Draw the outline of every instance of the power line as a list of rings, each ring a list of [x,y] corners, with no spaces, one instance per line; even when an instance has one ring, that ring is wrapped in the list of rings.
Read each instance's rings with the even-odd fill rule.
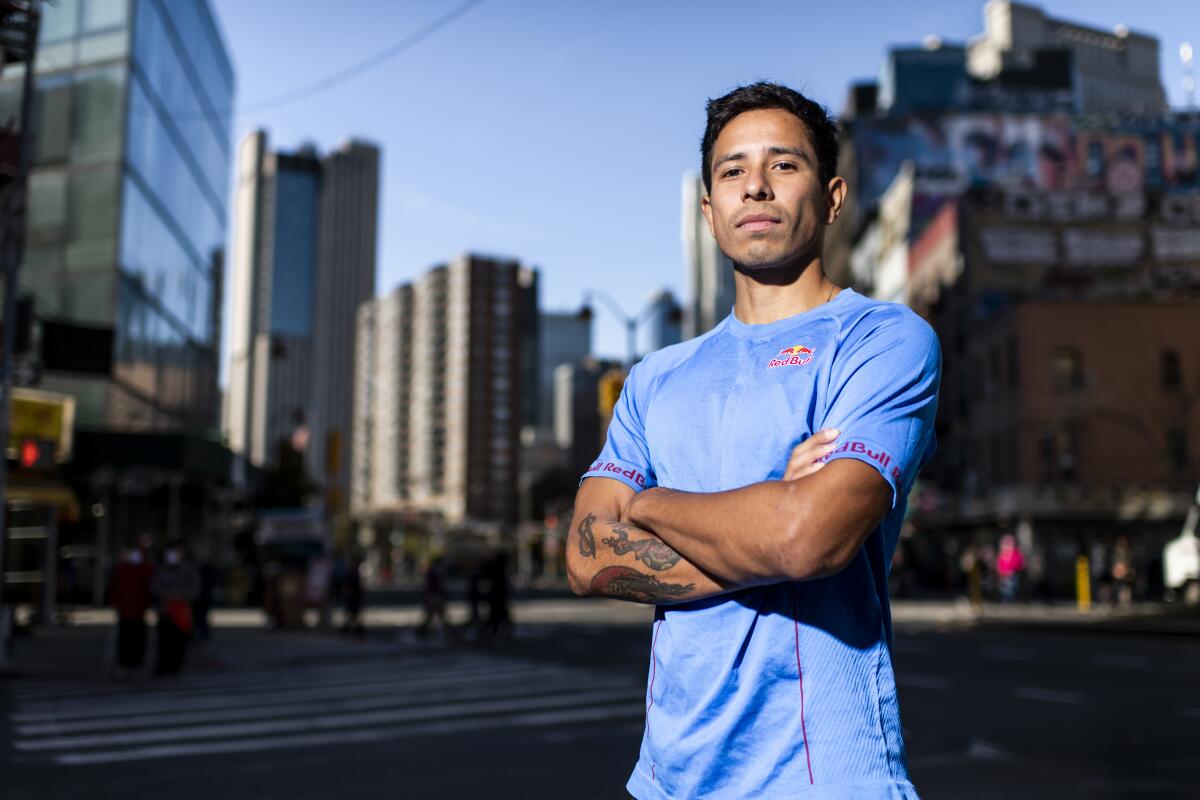
[[[293,103],[341,84],[411,49],[468,12],[485,0],[467,0],[401,40],[371,55],[357,63],[293,90],[234,109],[226,110],[208,109],[209,114],[225,119],[240,113],[256,112]],[[174,119],[183,119],[190,116],[199,118],[200,114],[171,114]]]

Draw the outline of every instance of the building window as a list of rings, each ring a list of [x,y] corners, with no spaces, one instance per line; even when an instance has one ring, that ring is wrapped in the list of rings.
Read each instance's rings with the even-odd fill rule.
[[[1079,439],[1077,427],[1068,423],[1043,433],[1040,442],[1040,452],[1043,476],[1048,480],[1073,480],[1077,477],[1079,458],[1078,447]]]
[[[1176,390],[1182,388],[1183,383],[1182,366],[1179,352],[1172,348],[1165,348],[1161,351],[1160,362],[1161,387],[1168,390]]]
[[[1186,471],[1188,464],[1187,440],[1185,430],[1178,428],[1172,428],[1167,431],[1167,454],[1169,467],[1172,473],[1180,473]]]
[[[1078,350],[1074,348],[1059,348],[1052,354],[1052,372],[1054,388],[1056,392],[1066,392],[1077,391],[1083,388],[1083,373],[1082,358]]]

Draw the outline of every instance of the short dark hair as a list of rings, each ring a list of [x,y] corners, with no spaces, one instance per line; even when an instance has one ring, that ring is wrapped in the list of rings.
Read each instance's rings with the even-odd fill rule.
[[[770,82],[761,81],[745,86],[739,87],[721,97],[709,100],[707,104],[707,123],[701,145],[702,175],[706,192],[712,192],[712,149],[719,134],[734,118],[743,113],[756,110],[779,109],[792,113],[804,124],[818,160],[818,174],[824,186],[836,175],[839,150],[838,127],[826,108],[788,87]]]

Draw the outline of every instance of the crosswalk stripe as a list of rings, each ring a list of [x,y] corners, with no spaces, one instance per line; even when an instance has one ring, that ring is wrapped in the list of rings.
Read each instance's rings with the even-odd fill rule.
[[[266,689],[272,690],[288,686],[307,685],[313,680],[333,676],[351,682],[358,678],[358,674],[402,673],[407,669],[415,667],[423,671],[438,670],[475,670],[482,671],[519,662],[496,659],[475,659],[428,663],[384,663],[367,668],[350,666],[309,671],[292,671],[280,670],[273,673],[263,673],[261,678],[231,675],[220,683],[205,683],[189,676],[186,687],[130,687],[129,691],[135,691],[142,696],[172,697],[233,692],[251,693]],[[102,684],[84,692],[73,691],[69,686],[47,689],[28,695],[13,695],[19,700],[28,704],[45,703],[58,703],[69,700],[85,703],[90,700],[111,697],[114,687],[110,684]]]
[[[500,714],[613,701],[632,700],[635,694],[631,687],[596,691],[573,691],[540,697],[448,703],[437,706],[322,715],[291,719],[220,725],[206,725],[88,736],[84,735],[15,741],[14,747],[22,752],[113,747],[121,745],[271,735],[285,733],[297,733],[415,721],[434,720],[481,714]]]
[[[641,718],[645,712],[644,704],[640,701],[636,703],[577,709],[522,713],[514,715],[427,722],[358,731],[344,731],[258,739],[209,742],[93,752],[71,752],[55,756],[54,761],[61,765],[85,765],[115,763],[187,756],[241,753],[288,748],[367,743],[415,735],[421,736],[515,727],[543,727],[558,724]]]
[[[227,708],[179,713],[138,714],[72,721],[57,721],[18,725],[15,730],[18,736],[27,737],[74,734],[139,727],[147,728],[268,718],[273,719],[322,712],[343,712],[425,705],[437,702],[473,700],[538,694],[555,691],[576,689],[582,684],[579,676],[553,676],[552,680],[532,680],[537,673],[530,673],[529,680],[514,685],[469,685],[465,687],[443,687],[382,696],[374,690],[361,697],[339,697],[328,700],[297,703],[258,703],[248,707],[243,704]],[[633,680],[611,678],[604,680],[587,680],[586,688],[637,688]]]
[[[9,716],[14,723],[28,723],[88,719],[132,713],[146,713],[151,709],[159,709],[164,713],[237,706],[247,702],[244,691],[194,696],[182,691],[166,695],[134,695],[120,696],[84,703],[48,703],[36,705],[37,711],[20,711]],[[401,689],[407,687],[435,686],[453,682],[467,683],[484,678],[491,680],[510,679],[526,675],[547,676],[567,673],[566,668],[554,665],[535,666],[515,662],[512,666],[442,672],[433,675],[380,677],[368,680],[339,681],[333,684],[289,684],[273,687],[261,687],[250,693],[257,698],[268,692],[273,697],[291,696],[291,700],[316,696],[321,697],[336,696],[340,693],[354,694],[369,690]]]

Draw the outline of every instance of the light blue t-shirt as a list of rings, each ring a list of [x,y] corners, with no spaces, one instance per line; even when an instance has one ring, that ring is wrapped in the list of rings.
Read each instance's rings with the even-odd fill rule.
[[[604,449],[585,477],[609,477],[639,490],[654,486],[709,493],[782,478],[792,447],[822,428],[840,428],[839,448],[830,458],[855,458],[875,467],[894,490],[894,507],[844,571],[829,578],[751,588],[690,603],[658,606],[652,633],[645,732],[638,762],[626,788],[639,800],[674,798],[916,798],[907,770],[891,656],[891,628],[887,576],[913,479],[934,450],[934,423],[940,368],[939,342],[930,327],[906,307],[871,300],[847,289],[819,308],[765,325],[747,325],[731,315],[708,334],[650,355],[631,371],[616,406]]]

